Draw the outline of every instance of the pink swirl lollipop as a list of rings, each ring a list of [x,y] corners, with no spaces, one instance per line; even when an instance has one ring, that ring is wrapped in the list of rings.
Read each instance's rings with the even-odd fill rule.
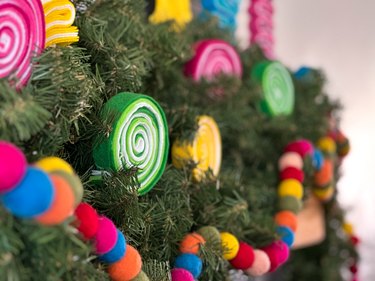
[[[45,27],[43,7],[40,0],[0,0],[0,79],[9,76],[18,80],[16,86],[19,87],[26,84],[31,74],[31,58],[36,54],[40,54],[44,47],[45,39]]]
[[[209,80],[211,80],[219,74],[223,73],[228,75],[232,75],[240,77],[242,76],[242,66],[241,61],[237,52],[231,45],[224,41],[215,39],[208,39],[197,42],[194,47],[195,51],[195,56],[190,61],[185,64],[185,74],[193,78],[193,80],[198,81],[202,78]]]

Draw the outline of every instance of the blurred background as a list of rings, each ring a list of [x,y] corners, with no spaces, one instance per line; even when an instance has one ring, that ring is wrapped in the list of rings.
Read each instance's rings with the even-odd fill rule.
[[[375,215],[375,156],[375,22],[375,1],[371,0],[354,1],[350,0],[298,0],[275,0],[275,15],[274,22],[275,29],[276,53],[279,59],[293,70],[297,70],[302,65],[323,69],[327,77],[327,92],[332,96],[340,99],[344,107],[341,124],[342,129],[350,139],[352,149],[343,166],[343,175],[339,183],[339,199],[342,205],[347,211],[347,220],[355,225],[355,230],[362,242],[359,247],[361,257],[359,281],[375,281],[375,269],[373,265],[375,261],[375,225],[374,221]]]

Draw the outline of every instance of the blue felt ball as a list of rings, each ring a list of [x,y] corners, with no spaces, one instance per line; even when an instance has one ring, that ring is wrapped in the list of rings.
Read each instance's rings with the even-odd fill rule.
[[[305,77],[309,74],[311,73],[312,69],[308,67],[304,66],[300,68],[294,73],[295,78],[300,79]]]
[[[126,240],[123,234],[120,230],[117,229],[117,241],[113,249],[107,253],[103,255],[100,256],[99,259],[104,262],[110,264],[114,263],[118,261],[125,255],[126,251]]]
[[[192,274],[195,279],[197,279],[201,273],[202,269],[202,263],[201,259],[197,256],[193,254],[188,253],[184,253],[184,254],[179,255],[176,259],[174,264],[175,268],[182,268],[187,270]]]
[[[314,168],[318,171],[321,169],[324,163],[324,156],[322,152],[319,149],[315,148],[314,151],[312,159],[312,164]]]
[[[282,241],[288,245],[288,247],[290,247],[292,246],[294,242],[295,236],[293,232],[289,227],[283,226],[278,226],[276,231],[278,235],[280,235]]]
[[[49,209],[53,201],[55,193],[52,183],[48,175],[43,171],[34,167],[28,167],[24,178],[18,186],[11,191],[7,193],[2,197],[2,201],[5,207],[15,216],[23,218],[31,218],[42,214]]]

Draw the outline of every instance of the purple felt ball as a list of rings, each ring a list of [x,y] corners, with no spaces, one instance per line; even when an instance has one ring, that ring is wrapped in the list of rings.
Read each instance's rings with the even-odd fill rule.
[[[27,161],[23,152],[19,148],[12,144],[4,141],[0,141],[0,194],[8,192],[15,188],[22,180],[26,173],[27,165]]]

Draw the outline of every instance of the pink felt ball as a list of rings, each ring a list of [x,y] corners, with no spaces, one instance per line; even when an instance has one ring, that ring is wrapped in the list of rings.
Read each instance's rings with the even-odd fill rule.
[[[306,156],[307,155],[312,155],[314,150],[314,148],[311,142],[305,139],[301,139],[294,142],[289,143],[284,149],[284,152],[295,152],[299,154],[302,158]]]
[[[113,222],[109,219],[103,216],[100,216],[99,219],[98,229],[96,234],[95,237],[95,242],[96,252],[101,255],[105,254],[113,249],[117,241],[118,236],[116,227]]]
[[[287,168],[281,171],[280,174],[280,180],[292,179],[296,179],[297,180],[301,183],[303,183],[304,179],[304,173],[302,170],[292,167],[287,167]]]
[[[194,281],[194,277],[193,276],[188,270],[181,268],[173,268],[171,272],[172,281]]]
[[[255,251],[254,249],[254,261],[251,267],[245,270],[245,274],[252,276],[261,276],[268,272],[270,270],[271,264],[270,260],[268,256],[264,251],[256,249]]]
[[[272,272],[276,270],[279,266],[286,262],[289,257],[289,249],[287,245],[283,241],[279,240],[280,241],[276,241],[269,245],[261,249],[269,256],[271,266],[270,267],[270,272]]]
[[[251,246],[246,243],[240,241],[239,246],[239,250],[235,258],[231,260],[230,261],[231,265],[236,269],[241,269],[243,270],[248,268],[253,264],[254,258],[254,250]]]
[[[19,148],[12,144],[4,141],[0,141],[0,194],[11,191],[14,188],[21,182],[26,173],[27,165],[27,161],[23,152]]]
[[[289,167],[293,167],[297,169],[302,170],[303,166],[303,160],[301,156],[296,152],[286,152],[280,157],[279,162],[279,171],[283,171],[285,169]]]

